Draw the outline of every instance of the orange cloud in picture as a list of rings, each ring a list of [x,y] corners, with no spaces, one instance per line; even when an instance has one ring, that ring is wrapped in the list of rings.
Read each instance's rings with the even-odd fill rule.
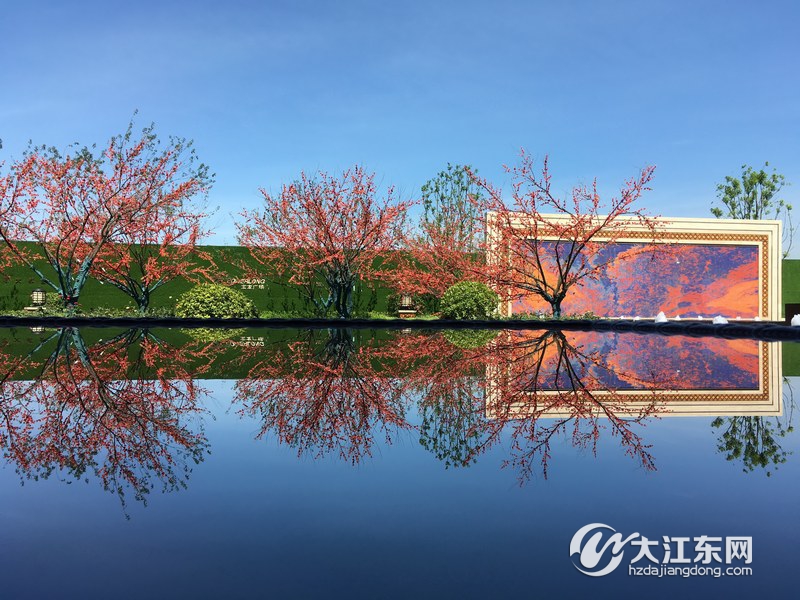
[[[662,310],[670,316],[690,317],[722,315],[732,319],[737,316],[751,318],[759,314],[759,247],[754,245],[682,244],[669,245],[655,254],[635,251],[641,245],[634,243],[611,243],[601,245],[595,255],[586,258],[590,261],[612,261],[595,280],[586,280],[580,285],[572,288],[563,303],[563,312],[575,314],[590,312],[602,317],[635,316],[652,317]],[[512,312],[549,312],[549,306],[536,295],[524,295],[512,304]]]
[[[658,385],[658,389],[738,391],[759,389],[760,350],[762,343],[756,340],[730,340],[719,338],[695,338],[679,336],[664,337],[629,334],[610,335],[606,333],[575,331],[564,331],[564,343],[573,349],[573,354],[587,359],[571,363],[583,384],[594,390],[633,390],[648,389],[648,385]],[[548,347],[541,361],[542,366],[536,386],[540,389],[569,389],[570,381],[557,346]],[[520,332],[515,334],[519,340],[541,334],[541,332]]]

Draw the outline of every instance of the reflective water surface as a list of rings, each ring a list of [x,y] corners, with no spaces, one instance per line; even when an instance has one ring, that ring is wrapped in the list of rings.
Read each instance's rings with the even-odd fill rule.
[[[784,593],[790,589],[789,569],[799,557],[797,437],[793,426],[797,377],[784,377],[785,358],[796,355],[793,347],[763,341],[570,331],[220,330],[0,329],[0,478],[0,564],[8,597],[486,597],[581,593],[603,596],[634,593],[667,598],[689,590],[711,594]],[[748,575],[634,575],[629,568],[654,562],[646,557],[631,565],[645,536],[657,566],[716,566],[717,558],[696,547],[701,535],[720,547],[718,566],[726,567],[725,544],[730,536],[752,537],[749,563],[735,558],[730,564],[751,569]],[[610,549],[592,569],[569,547],[574,535],[591,522],[609,526],[626,537],[637,532],[620,565],[605,576],[586,576],[579,569],[597,573],[614,553]],[[674,563],[682,544],[688,563]]]

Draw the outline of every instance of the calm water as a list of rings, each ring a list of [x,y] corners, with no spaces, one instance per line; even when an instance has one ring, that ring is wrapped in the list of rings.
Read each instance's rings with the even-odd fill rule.
[[[547,597],[573,595],[671,597],[681,594],[788,596],[797,559],[799,483],[797,436],[792,427],[798,378],[783,376],[783,356],[793,349],[757,341],[570,332],[252,331],[24,330],[0,330],[0,449],[0,564],[4,598],[302,598],[306,597],[399,598]],[[586,576],[613,565],[613,547],[588,567],[587,535],[577,542],[583,553],[570,554],[570,542],[582,526],[603,524],[633,539],[621,549],[621,563],[605,576]],[[630,567],[748,567],[751,575],[636,576]],[[726,557],[726,545],[732,536],[752,538],[748,556]],[[652,556],[632,563],[645,536]],[[595,528],[603,547],[613,531]],[[681,545],[688,563],[674,563]],[[720,547],[708,555],[697,543]]]

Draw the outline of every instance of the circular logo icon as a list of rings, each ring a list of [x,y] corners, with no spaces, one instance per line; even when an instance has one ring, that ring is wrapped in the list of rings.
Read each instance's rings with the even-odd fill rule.
[[[638,537],[638,533],[632,534],[623,540],[622,535],[609,526],[601,523],[592,523],[581,528],[574,535],[570,543],[570,556],[578,555],[577,562],[573,557],[573,564],[577,570],[586,575],[594,577],[604,576],[616,569],[623,559],[624,547],[631,539]],[[613,533],[603,543],[608,530]]]

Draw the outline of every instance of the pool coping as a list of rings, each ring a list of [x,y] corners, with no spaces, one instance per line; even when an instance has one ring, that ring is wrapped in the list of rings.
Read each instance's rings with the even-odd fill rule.
[[[268,319],[148,317],[58,317],[38,316],[22,317],[0,316],[0,327],[35,327],[58,328],[66,327],[177,328],[212,328],[323,329],[339,328],[362,329],[397,329],[430,330],[453,329],[564,330],[646,333],[665,335],[707,336],[730,338],[742,338],[778,341],[800,341],[800,327],[787,326],[783,321],[736,321],[725,324],[714,324],[709,320],[687,320],[658,323],[651,321],[628,319],[597,319],[541,320],[519,319],[497,320],[469,320],[365,319],[281,318]]]

